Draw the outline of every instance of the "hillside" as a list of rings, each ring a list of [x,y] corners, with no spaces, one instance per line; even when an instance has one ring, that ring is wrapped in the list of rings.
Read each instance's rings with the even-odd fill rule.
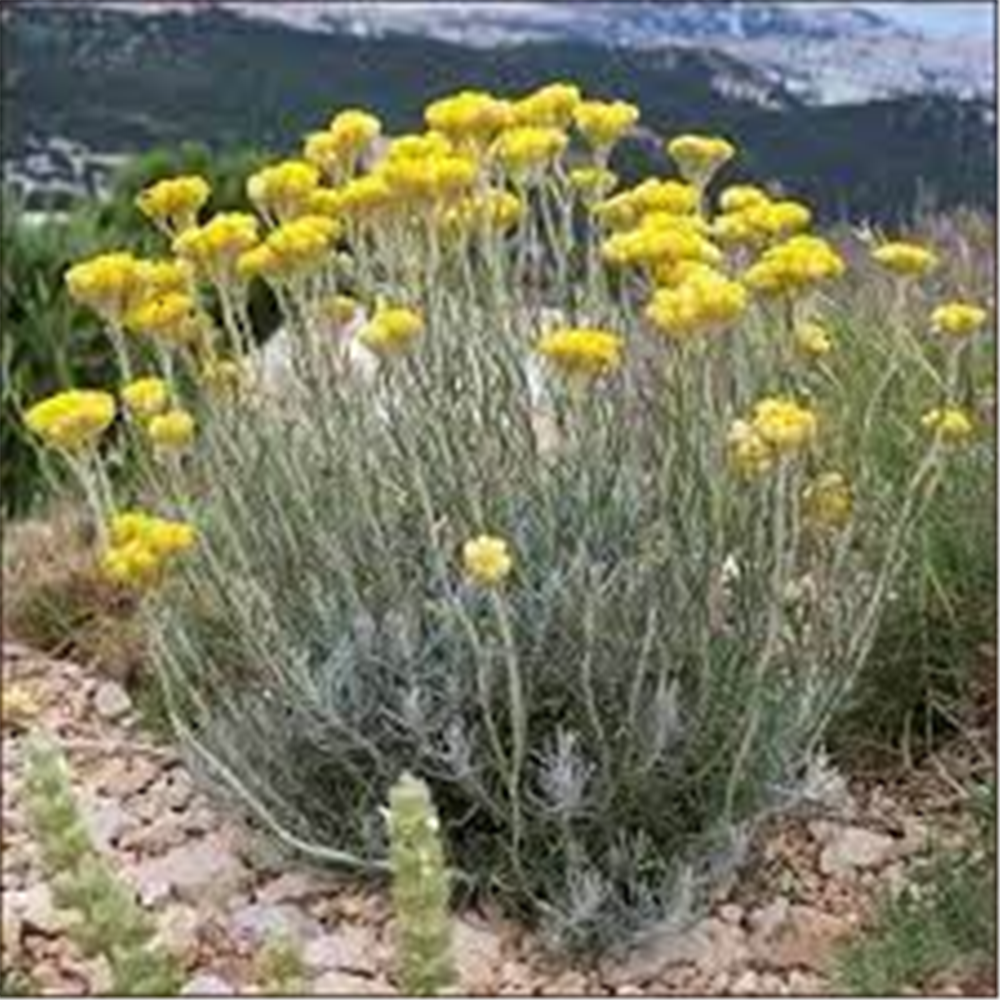
[[[487,87],[503,93],[522,91],[555,78],[570,78],[595,95],[613,94],[641,104],[646,125],[658,134],[706,127],[736,136],[743,147],[742,168],[759,179],[782,175],[789,189],[812,200],[827,217],[899,218],[921,203],[993,205],[992,165],[996,148],[985,103],[940,97],[916,97],[851,105],[811,108],[766,75],[721,52],[675,47],[650,49],[604,47],[578,42],[536,43],[477,50],[427,38],[393,35],[371,38],[296,30],[280,23],[246,19],[221,8],[148,17],[106,9],[23,7],[6,13],[4,36],[4,159],[16,164],[53,137],[71,139],[99,153],[122,153],[193,138],[222,149],[249,145],[277,150],[291,148],[302,133],[323,123],[337,106],[362,104],[377,110],[391,132],[418,126],[420,107],[434,96],[459,87]],[[662,155],[650,138],[626,151],[634,164]]]

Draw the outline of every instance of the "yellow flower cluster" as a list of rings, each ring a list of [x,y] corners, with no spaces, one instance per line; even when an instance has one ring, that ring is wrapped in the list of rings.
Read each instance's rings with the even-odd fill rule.
[[[205,317],[199,312],[195,298],[184,292],[170,291],[145,299],[129,311],[124,320],[125,325],[129,330],[150,335],[174,344],[191,344],[196,342],[203,328]]]
[[[549,128],[560,130],[566,130],[572,122],[575,111],[582,101],[582,97],[578,87],[560,81],[543,87],[515,102],[512,106],[512,125]]]
[[[584,101],[574,108],[574,122],[578,131],[589,144],[597,150],[606,152],[626,134],[639,120],[639,109],[633,105],[622,101],[607,102],[599,101]]]
[[[556,127],[544,125],[523,125],[508,129],[500,135],[492,147],[494,155],[511,177],[524,181],[537,178],[540,172],[549,166],[562,154],[568,143],[568,137],[565,132]]]
[[[165,411],[169,405],[170,397],[168,385],[164,379],[156,377],[143,377],[132,381],[123,386],[120,393],[123,402],[130,413],[139,420],[147,420]]]
[[[702,188],[708,182],[718,169],[735,155],[735,147],[727,140],[721,137],[692,134],[685,134],[671,139],[667,144],[668,155],[674,160],[682,176],[691,183]]]
[[[423,320],[416,311],[403,307],[389,307],[381,306],[357,335],[360,343],[377,355],[384,357],[400,354],[408,349],[423,331]]]
[[[802,496],[802,505],[803,513],[807,521],[820,528],[838,529],[846,525],[853,511],[854,501],[853,491],[846,477],[841,472],[829,471],[816,476],[806,487]]]
[[[146,589],[160,582],[169,564],[178,556],[192,548],[196,541],[196,530],[186,523],[171,521],[133,510],[114,516],[109,527],[109,546],[102,559],[102,568],[106,576],[114,582],[139,589]]]
[[[380,166],[377,175],[384,179],[394,200],[401,205],[418,208],[426,205],[451,203],[470,191],[477,177],[478,171],[477,163],[467,156],[448,153],[418,157],[402,157],[390,158]]]
[[[536,351],[569,377],[590,379],[614,370],[620,365],[624,342],[621,337],[603,330],[588,328],[566,328],[552,331],[544,335],[537,344]]]
[[[809,445],[816,436],[818,421],[813,411],[789,399],[770,397],[759,401],[755,406],[750,420],[735,420],[731,426],[727,440],[730,460],[736,470],[748,476],[758,475],[769,470],[778,456],[793,453]]]
[[[616,185],[618,179],[615,173],[608,169],[596,166],[573,168],[569,174],[570,184],[579,194],[583,202],[590,206],[595,206],[608,196]]]
[[[607,263],[618,266],[638,266],[650,268],[683,261],[694,261],[715,266],[722,262],[722,253],[703,234],[704,225],[698,219],[655,212],[647,214],[636,228],[613,234],[601,246],[602,257]]]
[[[930,272],[937,266],[938,260],[937,255],[932,250],[914,243],[898,241],[884,243],[872,251],[872,258],[878,263],[894,274],[904,277],[920,277]]]
[[[510,103],[484,92],[466,90],[431,103],[425,110],[425,120],[429,129],[448,138],[461,148],[466,147],[478,151],[485,149],[497,134],[513,122],[513,113]]]
[[[747,306],[747,293],[740,283],[707,266],[696,266],[675,287],[658,288],[646,310],[646,316],[657,329],[671,338],[681,340],[698,333],[721,329],[731,324],[743,314]]]
[[[165,179],[155,183],[142,191],[136,198],[136,204],[140,211],[170,235],[175,235],[196,224],[198,213],[210,197],[210,186],[201,176],[190,175]]]
[[[610,229],[615,230],[629,229],[637,225],[646,214],[661,213],[671,215],[689,215],[697,211],[699,198],[697,190],[689,184],[674,180],[648,179],[634,188],[619,193],[598,205],[595,210],[595,217]]]
[[[239,277],[245,280],[258,276],[274,282],[281,282],[314,270],[321,266],[327,258],[330,246],[339,233],[339,226],[334,220],[326,216],[306,215],[280,225],[273,230],[262,243],[240,255],[237,261],[236,270]]]
[[[191,414],[184,410],[176,408],[153,416],[147,426],[147,432],[150,440],[157,449],[163,452],[177,452],[186,449],[194,439],[195,431],[195,421]]]
[[[25,414],[25,423],[29,430],[38,436],[48,446],[72,453],[96,443],[114,420],[116,409],[114,397],[105,392],[96,390],[66,390],[33,405]]]
[[[474,583],[484,586],[494,586],[500,583],[509,575],[513,568],[513,560],[507,542],[502,538],[486,535],[481,535],[466,542],[463,547],[463,562],[466,573]]]
[[[132,254],[124,252],[114,252],[100,255],[75,265],[68,270],[65,279],[69,293],[74,300],[90,308],[112,323],[118,323],[133,304],[140,287],[140,277],[137,260]]]
[[[963,409],[951,406],[929,410],[922,418],[921,423],[924,428],[934,433],[944,442],[955,443],[962,442],[972,435],[974,427],[971,417]]]
[[[840,277],[846,269],[843,260],[827,241],[819,237],[808,235],[797,235],[766,250],[760,259],[751,266],[744,275],[744,281],[752,290],[763,295],[794,295],[808,290],[824,281]]]
[[[354,172],[358,160],[371,146],[381,133],[381,124],[378,118],[366,112],[356,109],[347,109],[334,116],[326,130],[312,133],[306,138],[303,154],[304,160],[321,171],[336,183],[345,180]]]
[[[280,163],[265,167],[248,178],[246,188],[249,199],[267,218],[287,222],[309,210],[311,197],[320,185],[320,171],[310,163],[300,160],[287,160]]]
[[[773,201],[760,190],[751,186],[735,186],[724,191],[719,206],[724,210],[712,221],[712,235],[726,246],[757,246],[798,233],[809,227],[813,216],[807,206],[792,200]]]
[[[215,215],[204,225],[188,229],[175,240],[173,246],[174,252],[183,259],[191,261],[204,275],[217,284],[224,284],[233,277],[238,257],[258,244],[260,224],[256,217],[246,213],[229,212]]]
[[[804,322],[795,329],[795,345],[798,351],[803,355],[810,358],[817,358],[828,354],[833,348],[831,337],[824,327],[814,322]]]
[[[975,305],[956,301],[943,304],[935,308],[931,315],[931,325],[934,332],[943,334],[956,338],[962,338],[970,336],[978,331],[985,325],[987,314],[985,310]]]

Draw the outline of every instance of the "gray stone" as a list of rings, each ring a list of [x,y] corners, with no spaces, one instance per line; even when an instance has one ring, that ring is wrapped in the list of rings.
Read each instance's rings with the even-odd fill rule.
[[[197,997],[202,996],[233,996],[238,992],[228,981],[221,977],[210,973],[200,973],[187,982],[181,990],[181,995]]]
[[[247,881],[249,873],[241,861],[230,851],[223,838],[218,835],[212,835],[199,841],[182,845],[173,849],[163,856],[142,862],[131,870],[130,876],[145,904],[154,904],[174,894],[182,901],[197,902],[210,901],[219,902],[231,895]]]
[[[24,890],[4,894],[4,912],[20,920],[25,928],[36,930],[48,935],[56,935],[62,932],[67,924],[66,914],[55,907],[49,887],[46,883],[39,883]]]
[[[851,925],[845,920],[810,906],[792,905],[784,922],[767,933],[756,933],[751,939],[750,944],[753,957],[763,965],[779,969],[802,968],[820,972],[829,960],[833,947],[851,931]]]
[[[132,709],[132,700],[122,685],[113,681],[104,681],[96,690],[93,700],[95,710],[100,717],[108,722],[121,718]]]
[[[333,932],[318,935],[307,941],[303,949],[303,961],[307,969],[314,972],[337,971],[372,976],[378,971],[378,962],[381,951],[374,933],[370,930],[361,926],[343,925]]]
[[[453,952],[459,982],[464,989],[491,992],[495,990],[501,970],[502,956],[501,940],[495,932],[485,925],[466,918],[458,918],[453,924]]]
[[[817,823],[811,825],[812,834],[823,846],[819,862],[820,871],[827,876],[843,876],[859,869],[871,869],[880,867],[892,859],[895,853],[897,843],[895,838],[859,827]]]
[[[336,971],[331,971],[323,974],[313,981],[311,992],[314,996],[386,996],[394,993],[389,984],[382,980],[363,977]]]
[[[320,924],[296,907],[286,904],[253,903],[241,907],[232,913],[229,922],[229,926],[235,938],[259,946],[270,938],[277,936],[287,937],[299,942],[316,937],[321,929]]]
[[[108,850],[119,838],[127,830],[135,823],[132,818],[122,807],[119,801],[104,796],[83,794],[80,798],[82,817],[95,846],[101,850]]]

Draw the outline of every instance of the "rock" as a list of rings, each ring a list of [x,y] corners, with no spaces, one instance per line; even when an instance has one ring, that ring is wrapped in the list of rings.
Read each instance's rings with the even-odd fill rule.
[[[241,861],[233,854],[220,836],[212,835],[197,842],[185,844],[175,848],[163,856],[142,862],[131,870],[130,876],[145,904],[154,904],[174,894],[181,900],[190,902],[221,901],[232,894],[246,882],[248,873]]]
[[[790,904],[786,896],[779,896],[766,906],[756,910],[750,915],[749,920],[750,927],[756,935],[766,938],[773,934],[787,919],[790,911]]]
[[[819,865],[821,872],[828,876],[840,876],[847,875],[858,869],[878,868],[893,858],[896,848],[896,841],[893,837],[862,828],[815,822],[809,827],[814,837],[824,846],[820,856]]]
[[[834,945],[851,931],[851,925],[845,920],[807,905],[794,905],[789,908],[786,918],[777,926],[768,928],[768,933],[757,931],[749,942],[752,954],[761,964],[778,969],[789,969],[798,967],[817,971],[822,970]]]
[[[80,796],[80,806],[83,820],[96,847],[101,850],[106,851],[118,840],[121,835],[133,825],[132,817],[127,813],[116,799],[86,793]]]
[[[720,906],[718,912],[718,916],[723,922],[734,926],[738,926],[742,924],[746,913],[741,905],[731,903]]]
[[[181,995],[197,997],[206,996],[233,996],[238,992],[228,981],[221,977],[210,973],[200,973],[186,983],[181,990]]]
[[[746,996],[758,994],[759,989],[759,978],[757,972],[751,969],[747,969],[734,981],[730,984],[730,991],[733,996]]]
[[[685,932],[666,932],[652,936],[630,955],[622,965],[609,971],[607,979],[610,985],[645,984],[661,976],[674,966],[693,965],[709,976],[716,976],[727,972],[747,959],[749,952],[746,936],[741,928],[714,917],[704,920]]]
[[[270,904],[305,900],[324,892],[330,891],[333,885],[329,881],[325,884],[318,877],[300,872],[286,872],[260,887],[256,894],[258,901]]]
[[[119,800],[127,799],[145,790],[159,775],[160,769],[147,758],[137,756],[128,761],[121,758],[114,758],[103,765],[94,782],[96,789],[107,793],[109,797]]]
[[[99,716],[106,721],[113,721],[128,713],[132,707],[132,701],[122,685],[113,681],[105,681],[98,686],[93,698],[94,708]]]
[[[314,972],[335,971],[371,976],[378,972],[378,961],[382,951],[373,932],[361,926],[343,925],[334,932],[315,936],[304,945],[303,952],[303,961],[307,969]]]
[[[229,925],[234,937],[258,947],[271,937],[280,936],[287,937],[300,943],[317,936],[321,929],[318,923],[299,909],[291,905],[281,904],[254,903],[242,906],[230,916]]]
[[[167,908],[158,919],[156,940],[159,945],[183,962],[190,964],[194,959],[199,940],[199,931],[205,919],[193,906],[181,904]]]
[[[497,986],[502,959],[502,949],[500,937],[485,924],[464,917],[456,920],[453,927],[453,950],[459,983],[465,991],[494,992]]]
[[[65,929],[67,921],[66,915],[55,907],[49,887],[46,883],[38,883],[25,890],[4,894],[4,915],[9,914],[20,920],[25,928],[35,930],[48,935],[57,935]]]
[[[181,817],[169,811],[148,825],[132,830],[121,839],[121,846],[125,848],[136,849],[145,854],[160,854],[185,842],[187,838],[187,831]]]
[[[788,981],[789,993],[793,996],[820,996],[829,994],[829,986],[823,979],[814,974],[794,970],[789,974]]]
[[[170,774],[163,796],[165,804],[174,810],[180,811],[188,806],[194,795],[194,785],[192,780],[185,770],[175,769]]]
[[[88,984],[88,994],[94,996],[108,996],[114,994],[114,977],[110,963],[105,956],[101,955],[88,961],[81,970]]]
[[[545,996],[585,996],[592,995],[587,977],[581,973],[574,971],[566,971],[542,985],[541,994]]]
[[[356,976],[341,972],[332,971],[325,973],[313,981],[311,993],[316,996],[359,996],[363,995],[378,996],[388,996],[394,992],[386,981]]]

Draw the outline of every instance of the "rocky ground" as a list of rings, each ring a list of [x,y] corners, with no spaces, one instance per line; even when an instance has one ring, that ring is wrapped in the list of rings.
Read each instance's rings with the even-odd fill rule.
[[[107,989],[108,969],[81,956],[65,936],[60,913],[54,909],[20,807],[21,750],[26,729],[41,724],[60,737],[72,768],[78,796],[94,838],[157,916],[163,940],[185,963],[189,996],[255,992],[254,954],[273,933],[290,932],[301,944],[313,994],[377,995],[394,993],[391,911],[386,897],[319,873],[281,868],[250,836],[227,821],[198,791],[174,752],[145,733],[125,689],[76,665],[46,658],[11,643],[3,648],[3,764],[2,863],[4,963],[28,971],[37,987],[51,994],[95,994]],[[955,791],[943,776],[928,768],[896,783],[833,784],[822,805],[772,826],[758,838],[748,870],[705,919],[681,935],[656,937],[628,956],[591,967],[569,967],[546,956],[531,936],[493,914],[465,913],[455,919],[455,943],[463,993],[538,995],[798,995],[830,993],[829,960],[835,944],[863,926],[879,888],[904,882],[908,867],[932,837],[938,844],[962,837],[964,829]]]

